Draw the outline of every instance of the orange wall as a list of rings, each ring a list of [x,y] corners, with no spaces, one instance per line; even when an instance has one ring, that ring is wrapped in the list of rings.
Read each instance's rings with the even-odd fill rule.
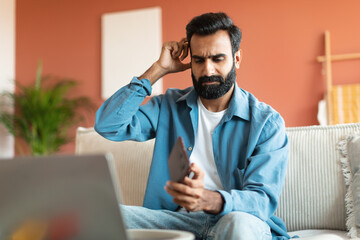
[[[324,88],[320,64],[316,62],[316,56],[324,54],[323,32],[327,29],[332,32],[332,53],[343,53],[360,52],[360,1],[356,0],[339,1],[335,0],[275,0],[271,1],[261,0],[224,0],[220,1],[208,0],[138,0],[134,1],[116,0],[63,0],[59,1],[39,0],[16,0],[16,79],[23,84],[27,84],[34,79],[38,59],[44,59],[44,74],[74,78],[82,82],[78,94],[90,96],[98,105],[102,102],[100,98],[101,74],[101,15],[105,13],[157,6],[162,7],[163,31],[163,41],[178,40],[185,35],[185,26],[192,17],[208,11],[225,11],[243,31],[243,38],[241,46],[243,50],[243,61],[238,74],[237,83],[243,88],[253,93],[261,100],[270,104],[282,114],[288,126],[299,126],[316,124],[317,104],[324,92]],[[360,73],[359,60],[347,63],[335,63],[333,74],[335,83],[349,83],[360,82]],[[164,88],[173,87],[184,88],[192,84],[189,71],[184,73],[170,75],[164,79]],[[89,112],[89,119],[81,125],[88,127],[94,124],[94,114]],[[61,151],[71,153],[74,147],[72,142]]]

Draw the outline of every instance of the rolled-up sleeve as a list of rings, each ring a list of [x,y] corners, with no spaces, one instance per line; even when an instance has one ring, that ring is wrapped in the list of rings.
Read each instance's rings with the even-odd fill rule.
[[[146,104],[141,105],[146,96],[150,96],[152,89],[150,81],[146,79],[139,80],[138,78],[134,77],[130,83],[117,91],[101,105],[96,114],[94,129],[102,136],[110,140],[116,141],[129,140],[144,141],[155,137],[156,130],[161,99],[161,96],[153,97]]]

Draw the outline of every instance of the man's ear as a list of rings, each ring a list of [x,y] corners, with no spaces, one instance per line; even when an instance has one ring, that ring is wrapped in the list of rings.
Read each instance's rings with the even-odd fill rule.
[[[234,57],[235,61],[235,66],[238,70],[239,69],[242,58],[242,50],[240,49],[235,53]]]

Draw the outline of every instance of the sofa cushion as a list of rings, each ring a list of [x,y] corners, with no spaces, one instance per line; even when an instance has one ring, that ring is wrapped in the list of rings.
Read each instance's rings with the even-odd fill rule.
[[[287,233],[292,236],[296,236],[300,237],[297,239],[302,240],[347,240],[351,239],[347,236],[347,231],[331,230],[325,230],[312,229],[308,230],[304,230],[292,232]]]
[[[284,187],[276,214],[284,220],[289,231],[295,231],[305,229],[323,229],[346,230],[345,221],[346,214],[345,207],[345,187],[339,159],[339,153],[336,148],[337,143],[340,139],[349,134],[360,130],[360,123],[354,124],[346,124],[330,126],[312,126],[287,128],[290,146],[290,153],[287,174]]]
[[[349,230],[349,235],[353,238],[360,239],[360,134],[355,134],[346,137],[345,139],[340,141],[338,147],[342,156],[341,161],[343,168],[343,172],[345,180],[347,190],[345,199],[348,216],[347,217],[346,224]]]

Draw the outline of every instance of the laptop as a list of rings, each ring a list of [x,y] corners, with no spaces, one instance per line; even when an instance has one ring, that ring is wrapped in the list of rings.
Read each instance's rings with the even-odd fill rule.
[[[119,206],[121,194],[115,190],[119,189],[113,160],[111,155],[71,155],[65,156],[31,157],[9,159],[0,161],[0,240],[18,240],[22,239],[43,240],[97,240],[102,239],[111,240],[128,239]]]

